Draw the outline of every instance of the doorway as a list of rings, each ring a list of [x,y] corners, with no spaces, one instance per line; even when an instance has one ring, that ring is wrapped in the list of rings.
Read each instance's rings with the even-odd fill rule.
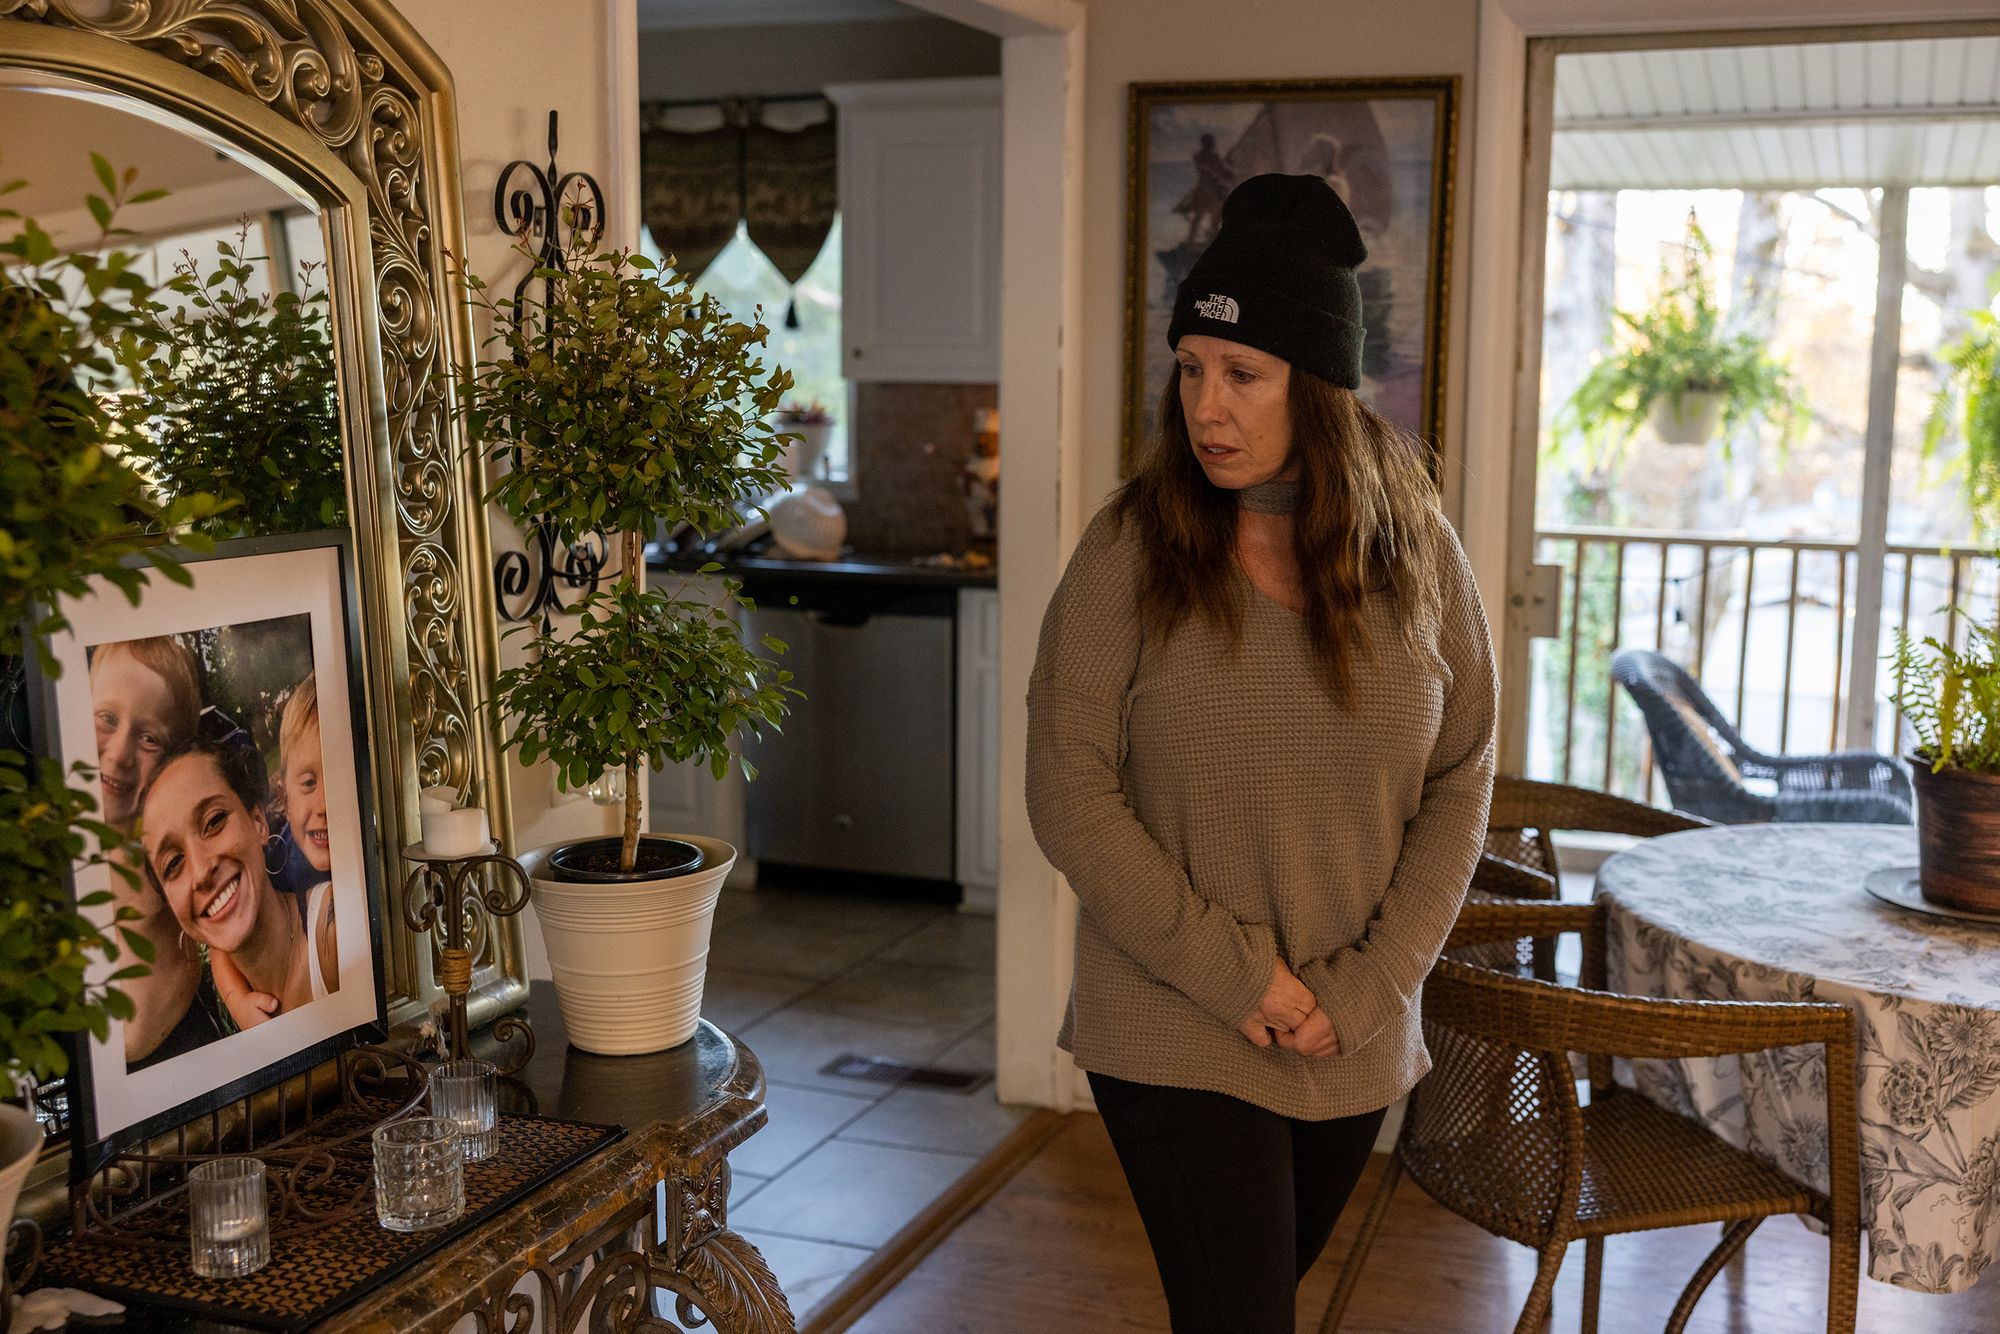
[[[776,905],[786,934],[800,968],[822,972],[809,993],[759,998],[755,977],[737,977],[742,1005],[733,1028],[766,1063],[768,1079],[794,1092],[790,1124],[813,1142],[788,1158],[799,1141],[780,1122],[788,1113],[773,1097],[770,1126],[745,1147],[770,1139],[770,1153],[740,1165],[744,1177],[765,1176],[731,1217],[772,1260],[801,1314],[840,1287],[926,1202],[921,1190],[847,1192],[829,1175],[815,1187],[825,1227],[870,1226],[871,1235],[797,1236],[804,1214],[779,1205],[786,1176],[805,1170],[822,1147],[827,1174],[848,1160],[878,1185],[885,1175],[864,1160],[897,1150],[927,1155],[936,1172],[903,1174],[933,1196],[966,1166],[961,1144],[909,1142],[928,1132],[907,1114],[914,1099],[944,1097],[979,1111],[952,1120],[1006,1132],[1010,1109],[1054,1103],[1069,1087],[1056,1076],[1055,1015],[1068,974],[1067,954],[1048,942],[1067,939],[1060,882],[1043,861],[1028,830],[1022,791],[1026,683],[1038,622],[1080,525],[1076,487],[1058,487],[1058,478],[1076,473],[1077,346],[1063,331],[1074,324],[1081,209],[1081,5],[1024,0],[912,0],[926,25],[947,19],[997,41],[1000,52],[1001,181],[998,409],[1008,502],[1000,510],[992,752],[998,757],[990,801],[998,824],[997,915],[982,942],[976,927],[920,905],[877,906],[848,919],[827,904],[795,899]],[[844,1117],[855,1094],[805,1052],[812,993],[821,996],[828,1032],[871,1022],[859,1009],[903,972],[923,968],[968,994],[935,995],[947,1020],[970,1019],[970,978],[984,967],[998,1032],[982,1035],[991,1078],[970,1097],[895,1086],[856,1116],[822,1128],[827,1117]],[[907,1065],[976,1065],[963,1034],[931,1054],[903,1053]],[[718,939],[759,934],[750,917],[718,917]],[[875,1206],[893,1195],[916,1203],[889,1220]],[[732,21],[755,12],[788,10],[774,3],[730,6]],[[835,971],[830,936],[845,932],[839,948],[854,956]],[[869,486],[865,442],[856,455],[859,487]],[[789,1272],[781,1232],[795,1241]]]
[[[1877,666],[1898,632],[1962,637],[1969,619],[1991,615],[2000,573],[1985,555],[1965,498],[1967,445],[1944,404],[1953,353],[1991,319],[1992,275],[2000,270],[2000,33],[1990,27],[1725,37],[1549,38],[1529,43],[1525,84],[1532,150],[1522,203],[1523,300],[1509,565],[1518,571],[1506,630],[1508,770],[1654,800],[1664,796],[1639,714],[1612,684],[1607,663],[1617,648],[1657,649],[1684,667],[1752,745],[1772,752],[1897,751],[1901,725]],[[1701,430],[1631,415],[1646,368],[1632,353],[1667,334],[1707,319],[1715,345],[1741,354],[1740,377]]]

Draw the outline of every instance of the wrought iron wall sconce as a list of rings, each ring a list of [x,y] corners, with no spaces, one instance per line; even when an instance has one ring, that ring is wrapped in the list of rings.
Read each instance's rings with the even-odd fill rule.
[[[548,122],[548,160],[545,168],[522,158],[508,163],[496,181],[493,201],[495,222],[533,252],[536,264],[514,287],[517,308],[540,271],[564,272],[569,249],[580,241],[593,246],[602,239],[608,219],[601,187],[591,175],[579,171],[561,172],[557,166],[558,112],[550,111]],[[579,590],[586,596],[596,590],[609,557],[608,543],[602,537],[561,546],[550,525],[542,524],[525,536],[533,551],[505,551],[495,561],[496,608],[502,619],[512,623],[540,622],[544,634],[551,632],[553,616],[567,610],[562,589]],[[548,279],[544,279],[543,302],[548,300]]]

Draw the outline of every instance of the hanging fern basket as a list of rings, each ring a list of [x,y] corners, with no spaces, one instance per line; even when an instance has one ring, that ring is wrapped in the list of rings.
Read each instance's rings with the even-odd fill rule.
[[[1725,397],[1720,391],[1691,390],[1676,394],[1663,395],[1655,400],[1649,415],[1649,423],[1661,443],[1693,446],[1704,445],[1714,436],[1723,412]]]
[[[1917,800],[1916,818],[1919,847],[1919,891],[1925,899],[1950,907],[2000,915],[2000,775],[1976,772],[1950,764],[1934,773],[1930,762],[1914,754],[1909,757]]]

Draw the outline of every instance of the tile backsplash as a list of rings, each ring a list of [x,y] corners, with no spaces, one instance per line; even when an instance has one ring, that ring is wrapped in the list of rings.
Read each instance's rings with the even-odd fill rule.
[[[848,521],[847,541],[857,553],[907,554],[964,551],[971,543],[970,524],[960,488],[960,470],[974,449],[976,410],[997,407],[996,384],[864,383],[856,386],[856,414],[851,430],[857,497],[844,503]],[[1003,421],[1001,459],[1005,458],[1005,425]]]

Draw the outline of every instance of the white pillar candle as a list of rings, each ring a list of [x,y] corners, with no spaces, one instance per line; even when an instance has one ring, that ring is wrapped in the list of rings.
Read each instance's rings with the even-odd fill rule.
[[[449,857],[468,857],[482,854],[488,851],[486,814],[478,807],[424,814],[422,821],[424,851],[436,856]]]

